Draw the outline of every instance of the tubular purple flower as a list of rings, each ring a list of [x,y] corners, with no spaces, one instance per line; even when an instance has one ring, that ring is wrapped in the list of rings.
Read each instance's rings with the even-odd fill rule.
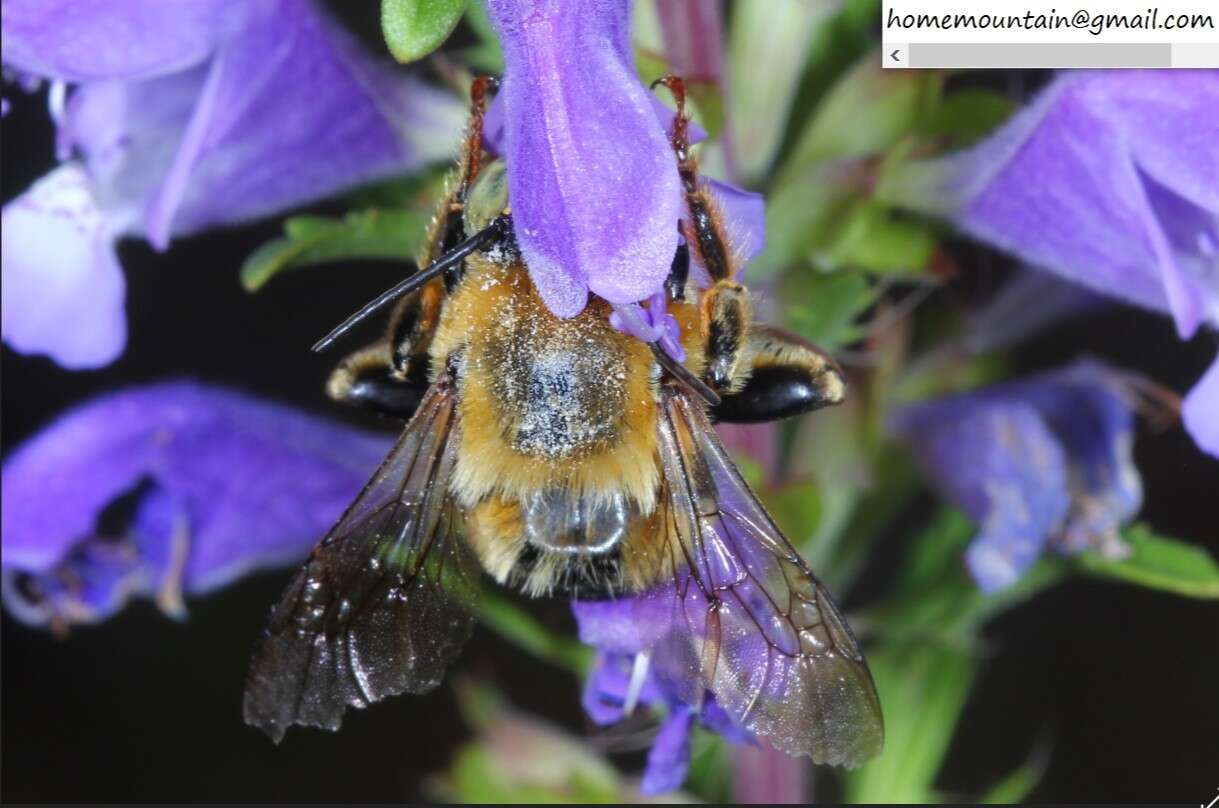
[[[484,128],[488,148],[506,157],[515,233],[532,278],[548,308],[560,316],[573,316],[583,309],[590,291],[615,304],[615,326],[646,341],[660,340],[674,357],[683,354],[657,298],[680,240],[676,223],[685,213],[676,163],[667,135],[673,115],[636,77],[629,43],[630,7],[628,0],[580,0],[565,4],[547,0],[513,3],[490,0],[488,4],[504,48],[506,69],[501,91],[488,112]],[[706,179],[724,212],[731,245],[743,263],[758,255],[764,244],[764,207],[761,195]],[[692,143],[707,137],[699,127],[690,126]],[[705,271],[695,266],[694,281],[707,284]],[[646,310],[638,303],[651,300]]]
[[[573,317],[584,308],[589,290],[615,304],[637,303],[660,290],[677,247],[682,200],[676,163],[664,129],[653,111],[653,98],[636,76],[629,46],[630,6],[628,0],[489,0],[488,5],[504,50],[505,71],[500,94],[503,102],[509,191],[517,240],[536,286],[547,306],[558,316]]]
[[[951,219],[962,230],[1044,269],[1108,295],[1172,315],[1181,338],[1189,338],[1204,324],[1219,328],[1219,114],[1219,71],[1147,70],[1069,72],[1056,80],[1030,105],[981,144],[963,152],[905,166],[885,182],[881,193],[903,206]],[[1186,423],[1199,447],[1219,457],[1219,395],[1211,384],[1190,393]]]
[[[689,684],[669,680],[665,673],[649,663],[649,652],[659,635],[665,631],[665,617],[653,621],[641,620],[640,613],[655,609],[657,603],[672,603],[675,596],[671,591],[605,601],[575,601],[573,606],[581,641],[598,648],[598,655],[585,683],[582,705],[590,718],[599,725],[612,725],[628,717],[637,706],[661,709],[666,714],[650,750],[641,788],[644,794],[656,794],[674,790],[682,785],[689,767],[691,746],[690,737],[696,719],[705,726],[733,743],[754,743],[754,736],[734,723],[710,693],[704,692],[699,704],[689,702]]]
[[[3,337],[19,351],[48,354],[69,368],[96,367],[112,361],[123,349],[123,284],[113,244],[121,236],[141,236],[163,251],[174,237],[258,218],[448,157],[465,114],[459,101],[379,65],[311,0],[274,0],[257,4],[207,0],[188,0],[168,14],[162,3],[74,3],[69,14],[61,1],[17,0],[4,3],[4,65],[28,74],[77,84],[64,102],[58,136],[59,151],[74,158],[4,208],[3,285],[22,293],[4,295]],[[65,323],[91,331],[75,333]]]
[[[61,625],[102,620],[121,609],[130,596],[150,596],[171,614],[182,614],[182,595],[207,593],[255,570],[298,562],[355,496],[388,447],[390,438],[346,427],[232,391],[180,381],[136,388],[97,398],[69,412],[12,453],[3,466],[2,559],[4,602],[12,613],[28,623]]]
[[[1123,396],[1123,386],[1112,370],[1092,361],[1082,361],[1067,368],[965,394],[901,408],[891,418],[889,429],[911,446],[920,464],[948,499],[979,525],[979,533],[965,555],[969,570],[984,592],[996,591],[1014,583],[1048,547],[1067,554],[1093,549],[1109,555],[1121,555],[1125,550],[1117,531],[1138,513],[1142,500],[1141,482],[1132,460],[1134,418]]]

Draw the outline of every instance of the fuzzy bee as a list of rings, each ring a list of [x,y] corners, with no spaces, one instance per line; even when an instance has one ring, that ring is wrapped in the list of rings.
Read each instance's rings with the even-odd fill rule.
[[[681,81],[662,79],[679,103],[671,134],[689,214],[665,291],[686,355],[684,362],[611,326],[609,304],[595,297],[577,317],[559,319],[543,305],[514,243],[504,167],[482,149],[481,120],[488,80],[475,82],[473,112],[460,162],[431,229],[418,272],[365,307],[316,346],[321,348],[367,315],[397,302],[386,337],[342,360],[327,388],[335,399],[409,419],[397,443],[357,499],[317,546],[273,610],[254,655],[244,700],[245,719],[278,740],[292,723],[336,729],[347,706],[362,707],[393,694],[434,689],[474,628],[480,572],[526,593],[590,599],[636,596],[653,607],[651,663],[662,674],[707,692],[743,726],[782,750],[830,763],[854,765],[878,753],[884,735],[874,685],[857,643],[831,599],[741,478],[716,436],[712,421],[761,423],[840,402],[845,392],[842,374],[826,355],[800,338],[753,321],[749,293],[740,283],[719,212],[689,151]],[[703,289],[688,277],[692,259],[705,268],[711,283]]]

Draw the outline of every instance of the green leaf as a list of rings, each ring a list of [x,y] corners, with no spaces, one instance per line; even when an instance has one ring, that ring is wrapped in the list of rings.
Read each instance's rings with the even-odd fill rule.
[[[732,771],[731,748],[722,737],[701,727],[696,725],[693,737],[690,765],[684,788],[708,803],[727,804],[732,802]]]
[[[935,641],[954,644],[972,644],[977,628],[999,613],[1027,601],[1045,589],[1063,581],[1070,572],[1070,563],[1058,557],[1045,557],[1039,560],[1014,584],[996,593],[984,594],[968,575],[962,562],[964,551],[977,530],[968,519],[953,509],[945,507],[915,539],[902,565],[902,573],[889,599],[866,613],[866,623],[882,636],[897,641]]]
[[[934,253],[937,242],[935,234],[927,224],[910,219],[897,218],[883,205],[870,201],[860,201],[841,224],[836,237],[822,248],[813,252],[812,259],[815,265],[826,270],[851,267],[882,274],[913,274],[927,267]]]
[[[1009,118],[1017,106],[1011,98],[995,91],[978,88],[972,88],[949,94],[934,106],[920,130],[921,135],[937,139],[944,148],[958,148],[966,146],[988,134]]]
[[[1122,536],[1132,550],[1129,556],[1121,560],[1107,559],[1094,552],[1081,555],[1078,560],[1082,571],[1094,576],[1124,581],[1189,597],[1205,599],[1219,599],[1219,563],[1203,548],[1178,540],[1157,535],[1144,525],[1136,524],[1126,530]]]
[[[411,260],[424,236],[427,220],[424,214],[411,211],[373,209],[350,213],[341,219],[313,216],[292,217],[284,223],[285,236],[263,244],[246,258],[240,273],[241,283],[248,292],[257,291],[282,270],[347,259],[390,259]]]
[[[816,27],[836,9],[832,0],[803,0],[799,2],[753,2],[737,4],[734,10],[728,45],[730,123],[741,177],[748,181],[761,178],[769,171],[781,143],[787,119],[794,100]]]
[[[881,647],[868,652],[868,662],[876,683],[885,718],[885,748],[878,758],[845,776],[845,803],[937,803],[932,787],[950,743],[959,716],[968,695],[974,676],[974,663],[968,654],[952,647],[932,644],[912,644],[900,647]]]
[[[936,104],[943,85],[943,75],[936,71],[895,71],[882,68],[879,52],[872,52],[865,55],[826,95],[800,137],[783,169],[784,176],[827,161],[881,154],[918,127],[921,121]]]
[[[764,504],[787,534],[794,537],[807,537],[815,534],[821,521],[822,509],[821,491],[813,481],[794,481],[776,488],[754,488],[761,491]]]
[[[805,262],[809,256],[836,237],[840,223],[861,195],[866,184],[865,172],[861,169],[821,166],[784,177],[766,196],[766,245],[764,251],[749,264],[749,276],[756,281],[784,273]]]
[[[1036,747],[1028,760],[997,782],[978,799],[981,804],[1015,804],[1025,801],[1034,788],[1039,784],[1048,768],[1050,760],[1050,744],[1043,742]]]
[[[805,302],[788,306],[785,319],[796,332],[829,351],[858,339],[857,318],[875,302],[878,289],[864,274],[846,272],[830,274],[811,272],[804,272],[790,277],[784,289],[784,297]]]
[[[438,48],[449,36],[465,13],[467,0],[381,0],[381,22],[384,39],[391,53],[399,62],[406,63],[420,59]]]
[[[491,23],[484,2],[470,2],[466,11],[466,22],[478,38],[478,44],[463,51],[462,55],[465,62],[486,74],[499,75],[503,73],[504,65],[503,57],[497,36]]]

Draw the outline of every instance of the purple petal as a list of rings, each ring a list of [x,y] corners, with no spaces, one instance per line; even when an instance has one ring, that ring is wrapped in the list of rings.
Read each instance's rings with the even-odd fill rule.
[[[586,713],[596,723],[603,726],[615,724],[627,717],[624,708],[630,685],[634,662],[634,655],[609,653],[604,651],[599,653],[586,680],[582,698],[582,703]],[[658,703],[663,699],[653,677],[649,675],[645,679],[636,697],[638,705],[649,706]]]
[[[1033,407],[1017,404],[1008,407],[981,412],[939,430],[926,461],[934,464],[947,495],[978,523],[981,531],[968,548],[965,561],[982,591],[993,592],[1013,584],[1041,554],[1052,531],[1064,520],[1070,505],[1063,452]],[[954,474],[946,465],[955,462],[961,470]]]
[[[78,82],[102,79],[145,78],[177,71],[204,61],[229,32],[241,26],[245,18],[267,6],[223,0],[176,0],[171,13],[166,13],[165,0],[125,0],[120,4],[107,0],[6,0],[0,29],[4,42],[3,62],[25,72],[63,81]]]
[[[2,276],[2,325],[4,341],[21,353],[47,354],[68,369],[103,367],[118,357],[126,342],[126,327],[124,314],[125,280],[114,250],[114,222],[108,222],[94,199],[92,185],[80,166],[70,162],[51,172],[2,209],[3,242],[0,269]]]
[[[689,768],[691,747],[690,735],[695,717],[689,708],[677,705],[661,727],[648,754],[647,764],[640,788],[643,794],[659,794],[678,789],[684,781]]]
[[[755,743],[756,740],[753,735],[735,722],[719,704],[712,694],[708,694],[703,703],[699,718],[702,725],[718,735],[733,743]]]
[[[1072,509],[1056,540],[1056,548],[1065,552],[1079,552],[1093,548],[1107,550],[1119,543],[1118,530],[1138,513],[1142,504],[1142,484],[1133,460],[1134,416],[1123,394],[1122,382],[1102,364],[1084,360],[1062,370],[1009,385],[999,390],[1034,406],[1062,446],[1067,460]]]
[[[662,287],[678,243],[677,222],[681,212],[681,194],[674,156],[652,109],[652,96],[638,81],[626,47],[630,8],[625,0],[593,0],[513,2],[493,0],[488,4],[504,50],[506,69],[501,91],[504,107],[509,188],[517,239],[537,289],[549,308],[559,316],[573,316],[583,310],[589,290],[615,304],[644,300]]]
[[[1204,319],[1219,322],[1219,121],[1219,74],[1214,71],[1089,71],[1064,75],[997,133],[972,150],[917,165],[892,186],[893,197],[911,207],[949,216],[965,231],[1070,280],[1133,303],[1173,314],[1181,336],[1190,336]]]
[[[609,652],[632,655],[648,650],[667,629],[667,621],[662,615],[664,596],[653,598],[623,598],[593,601],[573,601],[572,610],[577,621],[580,641]]]
[[[3,570],[29,574],[53,617],[104,616],[120,606],[129,593],[162,594],[169,588],[197,594],[222,586],[252,570],[290,563],[302,557],[355,496],[388,446],[388,439],[346,427],[231,391],[181,382],[132,389],[96,399],[70,412],[14,452],[3,467]],[[119,502],[134,499],[135,513],[116,527],[100,517]],[[86,587],[65,586],[63,582],[92,582]]]
[[[1215,457],[1219,457],[1219,357],[1189,392],[1184,401],[1182,409],[1182,415],[1186,428],[1199,447]]]
[[[610,316],[610,324],[615,328],[645,342],[658,342],[663,350],[679,362],[685,361],[686,354],[681,341],[680,327],[673,315],[667,313],[666,293],[658,292],[649,299],[647,309],[635,303],[615,307]]]
[[[261,217],[411,170],[452,153],[465,112],[457,100],[396,73],[362,52],[355,41],[310,0],[276,0],[255,4],[186,0],[171,14],[145,0],[120,5],[90,1],[50,15],[65,4],[18,2],[5,5],[5,60],[10,58],[10,24],[29,69],[78,80],[115,76],[83,82],[67,97],[57,138],[61,151],[78,153],[87,169],[91,198],[87,230],[59,223],[62,238],[47,238],[56,227],[44,204],[19,214],[5,210],[4,274],[17,292],[5,296],[4,335],[19,350],[46,352],[70,367],[96,367],[113,359],[122,349],[125,328],[121,320],[123,287],[111,242],[120,235],[141,235],[163,250],[172,237]],[[60,64],[83,44],[118,57]],[[47,324],[52,314],[58,325],[52,333]]]
[[[484,117],[483,126],[483,144],[485,149],[498,156],[504,153],[506,138],[505,130],[506,122],[502,95],[497,95],[490,104]],[[666,105],[656,94],[650,95],[653,112],[665,132],[669,132],[675,117],[675,110]],[[691,145],[706,141],[708,134],[696,121],[689,121],[687,133]]]
[[[90,84],[78,89],[68,107],[64,138],[83,153],[93,174],[103,179],[113,205],[131,206],[146,216],[143,234],[162,249],[172,236],[261,217],[412,169],[452,152],[464,113],[456,100],[377,65],[317,7],[303,0],[280,0],[280,13],[259,16],[222,43],[210,61],[184,72],[140,82]]]
[[[1134,417],[1118,390],[1119,384],[1111,372],[1094,362],[1081,362],[1062,370],[897,410],[891,422],[891,429],[911,444],[921,464],[948,499],[978,523],[980,532],[966,555],[969,568],[983,590],[994,591],[1013,583],[1035,560],[1050,540],[1064,553],[1114,546],[1119,528],[1137,514],[1142,502],[1141,482],[1133,463]]]

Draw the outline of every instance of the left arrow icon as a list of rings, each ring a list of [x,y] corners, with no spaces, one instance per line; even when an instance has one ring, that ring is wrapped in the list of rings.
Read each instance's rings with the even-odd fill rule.
[[[896,62],[900,62],[899,54],[901,49],[895,49],[891,54],[891,58]]]

